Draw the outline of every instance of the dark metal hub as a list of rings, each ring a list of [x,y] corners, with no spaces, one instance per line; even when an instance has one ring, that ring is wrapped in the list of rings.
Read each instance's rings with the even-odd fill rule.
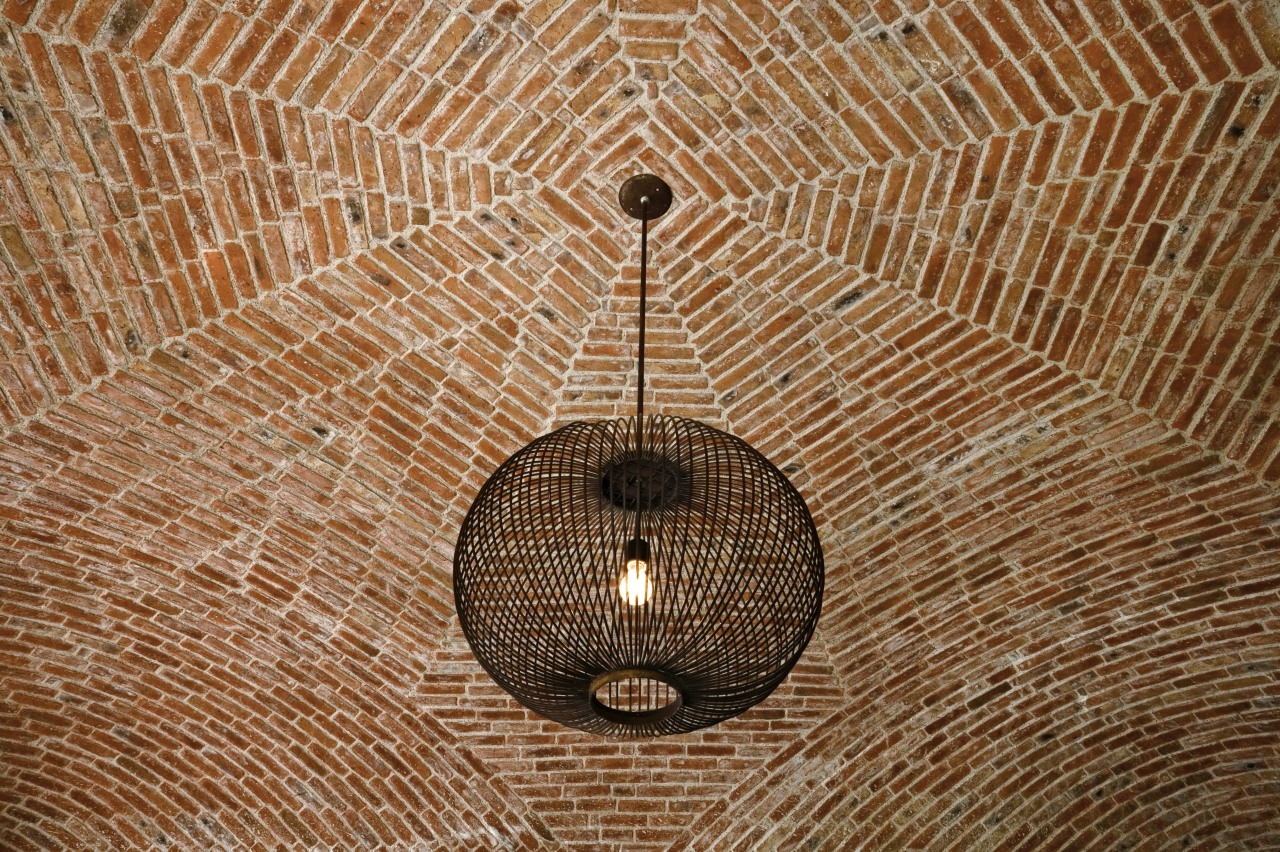
[[[601,493],[616,507],[631,511],[652,511],[674,504],[680,497],[682,490],[682,475],[680,469],[670,460],[662,458],[642,457],[616,461],[606,469],[601,479]]]

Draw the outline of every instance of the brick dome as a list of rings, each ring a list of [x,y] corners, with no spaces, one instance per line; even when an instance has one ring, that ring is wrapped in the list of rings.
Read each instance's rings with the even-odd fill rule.
[[[8,0],[0,8],[0,848],[561,849],[1276,849],[1280,838],[1280,15],[1268,0],[1015,1],[654,0],[448,3],[439,0]],[[466,646],[452,603],[450,563],[461,519],[485,478],[518,447],[566,422],[630,414],[639,254],[634,227],[614,202],[620,180],[643,170],[667,179],[677,203],[652,229],[648,412],[698,419],[743,438],[786,472],[813,510],[826,553],[827,593],[817,633],[786,682],[744,716],[689,735],[622,742],[564,728],[525,711],[486,676]]]

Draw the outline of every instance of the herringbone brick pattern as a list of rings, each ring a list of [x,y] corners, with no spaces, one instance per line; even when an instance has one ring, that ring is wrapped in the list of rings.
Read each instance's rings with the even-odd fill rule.
[[[1280,14],[1270,1],[610,0],[262,0],[6,0],[0,6],[0,839],[4,848],[1270,849],[1280,845]],[[760,707],[708,731],[656,741],[609,741],[562,729],[519,708],[474,663],[454,616],[449,566],[460,520],[483,481],[514,450],[558,424],[631,411],[639,266],[637,226],[616,207],[616,186],[640,170],[664,176],[677,203],[653,228],[649,410],[698,418],[746,438],[789,474],[813,509],[826,550],[829,589],[818,634],[790,679]]]

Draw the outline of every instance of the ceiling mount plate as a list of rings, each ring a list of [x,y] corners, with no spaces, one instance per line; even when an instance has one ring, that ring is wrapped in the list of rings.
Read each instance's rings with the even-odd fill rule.
[[[669,209],[673,198],[671,189],[665,181],[653,174],[640,174],[628,178],[620,187],[618,197],[620,205],[627,214],[636,219],[649,220],[658,218]]]

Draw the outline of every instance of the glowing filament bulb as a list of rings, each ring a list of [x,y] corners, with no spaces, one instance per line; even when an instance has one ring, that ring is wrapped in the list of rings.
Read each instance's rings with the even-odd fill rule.
[[[649,546],[643,539],[636,538],[627,543],[624,570],[619,583],[619,592],[624,602],[631,606],[640,606],[649,602],[653,593],[653,585],[648,575],[649,569]]]
[[[648,602],[652,594],[652,584],[648,577],[648,564],[639,560],[631,560],[626,563],[625,571],[619,585],[619,591],[624,601],[631,606],[639,606]]]

